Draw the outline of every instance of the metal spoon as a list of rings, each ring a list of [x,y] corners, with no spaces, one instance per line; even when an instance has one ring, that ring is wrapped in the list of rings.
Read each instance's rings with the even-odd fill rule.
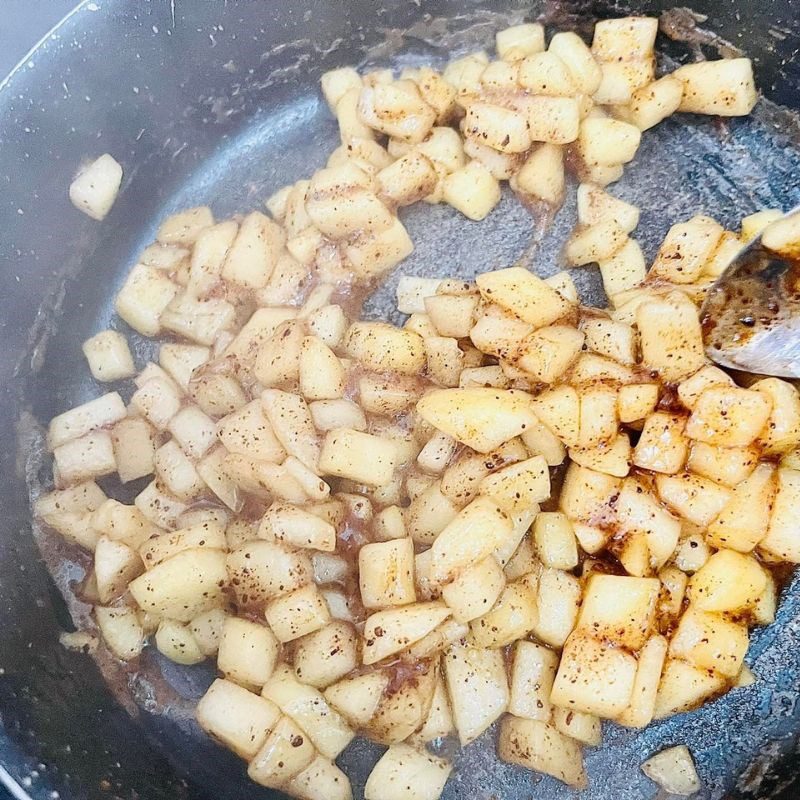
[[[716,364],[746,372],[789,378],[800,378],[800,263],[766,248],[759,236],[740,251],[709,291],[701,310],[701,317],[706,353]],[[785,216],[797,213],[796,209]]]

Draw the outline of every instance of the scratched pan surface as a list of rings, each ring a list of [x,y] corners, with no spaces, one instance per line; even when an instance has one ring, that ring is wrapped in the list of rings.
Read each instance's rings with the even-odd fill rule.
[[[40,422],[99,391],[87,377],[79,342],[112,321],[111,299],[138,252],[152,237],[159,217],[184,206],[208,202],[219,216],[256,207],[271,191],[320,167],[336,142],[336,128],[316,89],[324,70],[350,63],[382,66],[444,61],[449,53],[491,46],[495,29],[542,14],[556,26],[584,25],[595,16],[626,11],[590,3],[560,4],[439,0],[432,2],[322,2],[130,3],[101,0],[81,5],[0,89],[0,418],[2,422],[0,577],[0,777],[19,798],[276,798],[247,782],[241,763],[206,740],[191,720],[192,706],[212,677],[209,668],[176,668],[149,651],[134,674],[59,648],[56,635],[86,613],[67,591],[81,571],[47,536],[32,537],[25,482],[34,492],[47,470],[39,455]],[[581,798],[627,800],[657,797],[657,790],[638,771],[642,759],[665,746],[686,742],[695,755],[707,798],[797,798],[798,685],[800,674],[800,588],[796,579],[786,588],[777,623],[756,633],[747,659],[759,683],[733,692],[698,712],[657,723],[639,734],[606,725],[602,748],[586,751],[591,784]],[[650,257],[670,223],[702,211],[733,227],[741,216],[763,206],[790,208],[800,202],[800,137],[794,116],[765,102],[752,118],[725,123],[682,116],[645,135],[642,149],[613,192],[643,208],[637,236]],[[411,208],[403,216],[417,246],[403,273],[464,276],[521,261],[544,276],[559,269],[558,249],[574,222],[574,195],[547,227],[507,195],[485,222],[469,223],[444,206]],[[711,15],[704,25],[756,57],[759,83],[771,99],[798,108],[800,69],[792,59],[800,42],[800,9],[794,0],[700,3],[695,10]],[[559,783],[497,762],[491,732],[456,756],[456,771],[445,798],[569,798],[577,795]],[[82,157],[111,151],[126,167],[122,194],[107,220],[99,226],[71,209],[65,190]],[[353,778],[358,797],[377,750],[357,742],[340,758]],[[659,37],[664,57],[685,60],[699,50],[711,55],[721,44],[696,33],[690,45]],[[366,305],[369,316],[397,320],[392,301],[395,280],[390,277]],[[594,270],[576,272],[584,301],[602,304],[603,296]],[[649,1],[632,5],[637,12],[658,13],[667,6]]]

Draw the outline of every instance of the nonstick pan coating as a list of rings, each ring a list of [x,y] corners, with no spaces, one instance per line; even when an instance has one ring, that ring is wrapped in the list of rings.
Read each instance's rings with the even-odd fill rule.
[[[80,342],[113,321],[112,298],[140,249],[151,240],[159,217],[184,206],[208,202],[219,217],[257,207],[272,191],[321,167],[337,139],[336,125],[318,94],[318,75],[334,66],[442,63],[448,55],[491,46],[496,29],[542,15],[556,27],[588,27],[594,17],[630,11],[659,14],[668,4],[649,1],[611,7],[600,3],[488,2],[441,0],[410,2],[138,2],[100,0],[83,3],[0,89],[0,331],[0,419],[2,423],[2,533],[0,537],[0,761],[16,794],[49,800],[277,797],[247,781],[242,764],[206,739],[192,721],[191,707],[211,678],[209,667],[181,668],[161,662],[151,649],[134,675],[60,647],[56,639],[87,611],[70,600],[69,585],[82,574],[76,559],[45,533],[32,536],[27,491],[37,492],[49,469],[41,451],[41,425],[53,415],[98,393],[82,358]],[[692,714],[675,717],[637,733],[605,725],[603,747],[586,752],[591,787],[580,797],[593,800],[638,800],[658,795],[638,769],[645,757],[667,745],[687,743],[695,755],[707,798],[797,798],[798,684],[800,677],[800,584],[787,585],[777,623],[755,634],[747,661],[760,680]],[[757,207],[790,207],[800,202],[800,127],[792,114],[765,101],[752,118],[727,122],[683,116],[647,133],[638,156],[612,191],[643,208],[636,236],[650,258],[671,223],[703,211],[731,227]],[[544,276],[560,269],[558,250],[574,221],[574,193],[548,226],[533,217],[509,195],[483,223],[470,223],[445,206],[409,208],[403,217],[417,246],[403,273],[465,276],[520,261]],[[758,81],[770,101],[800,107],[800,68],[793,58],[800,44],[800,3],[790,0],[740,2],[696,2],[695,10],[710,16],[700,24],[755,58]],[[498,763],[491,732],[459,754],[445,798],[568,798],[577,794],[553,780]],[[105,223],[93,223],[70,207],[65,191],[81,160],[109,151],[125,166],[123,191]],[[701,52],[714,56],[724,43],[694,30],[688,43],[658,40],[665,59],[689,60]],[[342,757],[359,794],[377,748],[357,742]],[[366,304],[369,316],[394,319],[392,277]],[[585,301],[603,303],[594,269],[575,273]],[[682,12],[672,18],[684,32],[693,18]],[[134,339],[142,362],[153,345]],[[59,567],[51,582],[44,560]]]

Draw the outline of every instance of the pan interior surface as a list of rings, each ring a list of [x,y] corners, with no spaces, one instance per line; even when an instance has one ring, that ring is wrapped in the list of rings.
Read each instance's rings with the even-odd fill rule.
[[[492,46],[494,31],[545,12],[561,28],[575,27],[572,5],[493,3],[490,11],[475,2],[396,3],[380,9],[369,3],[308,3],[278,12],[265,4],[241,3],[143,8],[138,18],[120,2],[83,10],[62,26],[61,44],[52,43],[47,92],[59,102],[26,109],[22,92],[15,108],[24,128],[37,120],[50,131],[9,142],[14,154],[52,158],[53,169],[3,213],[10,218],[9,254],[19,270],[32,263],[41,275],[30,296],[45,300],[21,349],[17,439],[22,449],[16,461],[34,495],[48,466],[41,447],[41,427],[51,416],[100,393],[83,361],[80,342],[114,322],[113,296],[163,216],[184,207],[208,203],[218,218],[259,207],[272,192],[319,169],[338,143],[337,127],[318,90],[318,75],[335,66],[443,65],[450,56]],[[754,633],[747,662],[759,680],[692,713],[655,723],[639,733],[605,723],[603,746],[585,751],[590,787],[579,796],[591,800],[654,798],[654,788],[638,767],[648,755],[673,744],[689,745],[705,788],[698,798],[767,797],[757,778],[759,764],[767,771],[776,757],[792,750],[800,722],[795,688],[800,672],[798,579],[786,585],[776,623]],[[643,210],[635,235],[649,262],[670,226],[699,212],[733,230],[743,216],[763,207],[791,207],[800,201],[800,129],[793,114],[763,100],[752,117],[727,121],[678,115],[644,134],[641,149],[611,192]],[[484,222],[471,223],[447,206],[420,203],[400,213],[416,246],[413,255],[367,299],[366,316],[400,322],[393,303],[398,274],[471,278],[478,272],[521,263],[544,277],[563,269],[559,252],[576,221],[574,182],[563,207],[549,220],[532,214],[506,189],[502,201]],[[177,667],[149,647],[135,673],[99,657],[96,664],[115,697],[138,721],[159,753],[188,783],[154,790],[148,797],[172,796],[228,798],[277,796],[250,783],[240,761],[208,740],[193,721],[192,708],[214,676],[211,666]],[[569,798],[576,793],[554,780],[498,762],[492,730],[455,755],[455,769],[443,798]],[[80,158],[109,150],[126,168],[124,188],[111,215],[100,226],[78,217],[62,196]],[[77,624],[86,620],[88,611],[71,592],[83,569],[80,561],[45,531],[35,531],[39,546]],[[20,699],[26,679],[16,676],[26,663],[22,654],[9,658],[9,675],[0,670],[0,702],[9,709],[6,729],[44,724]],[[137,49],[148,69],[132,70],[123,88],[98,73],[81,78],[80,69],[98,70],[113,47],[98,37],[124,31],[124,49]],[[72,672],[91,669],[85,657],[49,654],[57,646],[52,623],[37,634],[20,626],[19,639],[29,636],[58,666],[58,680],[79,694],[81,681]],[[359,796],[380,747],[358,740],[339,759]],[[606,304],[596,267],[573,272],[584,304]],[[57,71],[71,35],[98,50],[74,57],[75,77]],[[28,221],[37,211],[35,195],[50,186],[52,227],[42,231]],[[140,366],[155,352],[153,344],[129,335]],[[120,786],[99,784],[101,797],[112,791],[128,797],[128,777],[123,769]],[[61,699],[54,680],[50,714],[57,714],[59,702],[81,704],[80,696]],[[58,760],[45,732],[38,746],[44,760]],[[686,57],[687,50],[664,39],[665,58]],[[10,599],[15,583],[0,579],[0,600]],[[663,6],[653,3],[636,5],[636,11],[657,13]],[[11,79],[22,86],[36,68]],[[92,110],[81,116],[74,93]],[[68,724],[51,735],[70,738]]]

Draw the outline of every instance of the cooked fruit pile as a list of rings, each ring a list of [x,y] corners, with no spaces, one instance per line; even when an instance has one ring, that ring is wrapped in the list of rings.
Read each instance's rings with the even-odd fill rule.
[[[117,312],[136,332],[163,338],[158,360],[137,372],[124,336],[111,330],[96,335],[83,348],[99,382],[136,378],[128,402],[114,391],[52,419],[49,430],[56,490],[36,500],[36,517],[94,556],[84,589],[107,647],[120,659],[136,659],[150,636],[159,652],[184,665],[215,657],[219,674],[196,710],[200,725],[247,761],[251,779],[308,800],[351,798],[350,780],[333,762],[357,732],[390,746],[366,783],[367,800],[436,800],[452,768],[425,745],[454,733],[465,746],[500,718],[498,756],[580,787],[586,784],[580,745],[601,743],[601,717],[633,728],[685,710],[754,679],[744,664],[750,626],[772,622],[777,600],[771,564],[800,561],[796,516],[800,503],[800,397],[789,382],[765,378],[743,388],[705,359],[697,304],[735,252],[779,214],[767,211],[745,219],[738,234],[701,215],[672,226],[649,272],[632,234],[640,212],[604,190],[636,154],[642,132],[676,111],[729,115],[747,114],[757,100],[748,59],[702,62],[655,79],[655,19],[629,18],[598,23],[591,49],[574,33],[557,33],[546,48],[543,27],[528,23],[497,34],[498,61],[478,53],[451,63],[442,75],[426,67],[400,75],[337,70],[322,77],[323,92],[340,123],[342,142],[323,170],[276,193],[262,212],[216,223],[208,207],[189,209],[164,221],[117,297]],[[474,220],[486,216],[499,199],[502,179],[527,199],[558,205],[565,192],[565,163],[578,175],[578,225],[564,252],[569,265],[599,264],[611,308],[584,308],[567,271],[544,280],[520,266],[482,274],[474,281],[403,278],[397,294],[404,327],[357,319],[359,298],[413,250],[397,208],[417,201],[446,202]],[[677,749],[647,767],[672,787],[697,784],[689,754]],[[114,474],[124,483],[151,478],[130,506],[109,497],[94,481]],[[779,222],[769,235],[788,251],[800,241],[797,228]]]

